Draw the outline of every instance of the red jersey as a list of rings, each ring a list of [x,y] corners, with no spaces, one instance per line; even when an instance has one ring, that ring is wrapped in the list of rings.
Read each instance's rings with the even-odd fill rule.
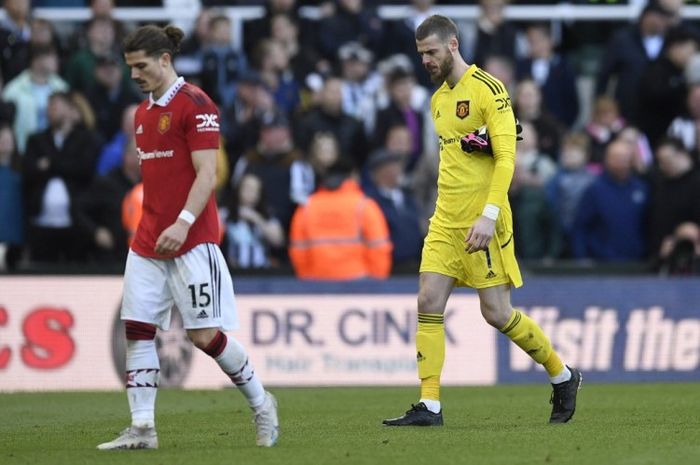
[[[219,149],[220,132],[217,107],[203,91],[180,77],[156,102],[150,97],[139,105],[135,117],[135,139],[140,161],[143,185],[143,214],[131,247],[139,255],[152,258],[164,258],[155,252],[156,241],[162,232],[175,222],[185,204],[196,175],[191,155],[194,150]],[[213,192],[204,209],[189,230],[186,241],[175,255],[182,255],[200,243],[219,243],[219,230],[218,213]]]

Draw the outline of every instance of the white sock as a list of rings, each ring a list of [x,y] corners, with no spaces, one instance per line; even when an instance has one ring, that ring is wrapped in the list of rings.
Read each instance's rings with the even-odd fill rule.
[[[559,384],[570,380],[572,375],[568,367],[565,364],[564,368],[561,373],[558,374],[554,376],[549,377],[551,384]]]
[[[160,367],[154,340],[127,340],[126,373],[126,390],[132,417],[132,426],[139,427],[154,427],[154,413]]]
[[[439,400],[425,399],[420,399],[419,403],[420,402],[424,403],[428,410],[433,413],[439,413],[441,410],[441,403]]]
[[[249,360],[245,351],[242,345],[232,337],[226,335],[227,339],[226,346],[220,355],[215,359],[221,368],[230,378],[243,394],[246,398],[251,408],[256,409],[263,404],[265,397],[265,392],[262,384],[258,377],[255,373],[252,364]]]

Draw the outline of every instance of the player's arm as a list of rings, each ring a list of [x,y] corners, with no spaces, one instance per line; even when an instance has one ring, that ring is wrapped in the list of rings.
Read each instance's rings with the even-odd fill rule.
[[[205,207],[216,185],[216,169],[217,149],[205,149],[203,150],[196,150],[192,152],[192,161],[196,176],[188,195],[183,211],[174,223],[163,231],[157,240],[155,250],[157,254],[168,255],[177,252],[185,241],[191,226]]]
[[[499,109],[498,101],[490,95],[482,99],[486,124],[490,132],[490,143],[492,148],[495,164],[486,204],[483,208],[482,214],[470,229],[466,238],[466,250],[471,253],[487,249],[495,231],[495,226],[501,207],[505,203],[515,167],[516,131],[516,125],[514,116],[510,107]],[[502,93],[499,99],[507,98],[507,94]]]

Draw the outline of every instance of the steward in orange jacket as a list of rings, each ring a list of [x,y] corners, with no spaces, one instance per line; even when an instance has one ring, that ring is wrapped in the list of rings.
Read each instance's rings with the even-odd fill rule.
[[[379,207],[375,201],[364,195],[357,182],[351,178],[349,172],[336,172],[326,180],[320,189],[309,197],[307,204],[297,209],[291,221],[289,254],[297,276],[302,279],[335,280],[350,280],[366,278],[384,279],[388,277],[391,269],[391,258],[392,246],[386,221]]]

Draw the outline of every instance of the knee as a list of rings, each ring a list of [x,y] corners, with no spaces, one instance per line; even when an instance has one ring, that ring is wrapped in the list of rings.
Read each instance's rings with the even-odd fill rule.
[[[499,330],[507,324],[510,318],[512,310],[509,305],[507,308],[501,306],[492,304],[488,302],[481,302],[480,305],[481,312],[483,317],[488,324]]]
[[[187,335],[190,340],[197,348],[201,350],[205,350],[210,344],[219,331],[215,328],[207,328],[205,329],[188,330]]]
[[[444,313],[445,300],[444,297],[440,295],[440,293],[428,288],[424,288],[419,291],[417,304],[419,313]]]

